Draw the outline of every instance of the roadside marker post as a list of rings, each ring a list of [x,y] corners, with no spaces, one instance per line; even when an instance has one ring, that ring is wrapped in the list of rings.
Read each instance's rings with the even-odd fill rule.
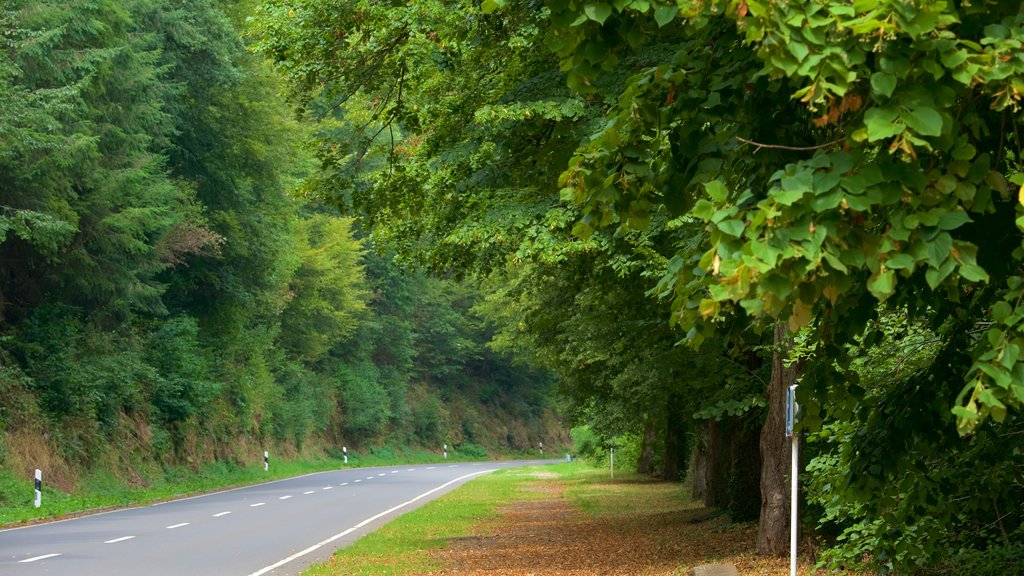
[[[269,469],[269,453],[268,451],[264,451],[264,471],[268,471]]]
[[[540,455],[542,458],[544,453],[543,446],[543,442],[539,442],[539,447]]]
[[[790,562],[790,576],[796,576],[797,561],[798,513],[798,458],[799,438],[794,429],[800,407],[796,401],[796,393],[797,385],[793,384],[787,390],[786,419],[786,435],[791,441],[792,456],[791,461],[791,507]]]
[[[42,496],[42,471],[39,469],[35,469],[34,480],[35,489],[35,493],[34,508],[41,508]]]
[[[446,442],[444,445],[443,443],[443,453],[444,459],[447,459],[448,457],[448,450]]]
[[[614,479],[614,447],[610,447],[610,465],[611,479]]]
[[[347,447],[345,446],[343,446],[343,456],[344,464],[347,464],[348,462]]]

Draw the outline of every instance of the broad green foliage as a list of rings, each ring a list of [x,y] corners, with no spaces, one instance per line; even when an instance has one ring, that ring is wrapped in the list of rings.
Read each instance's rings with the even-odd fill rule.
[[[961,336],[935,333],[898,315],[885,315],[879,324],[877,343],[854,350],[852,366],[866,392],[849,419],[834,421],[809,436],[808,454],[813,456],[807,467],[808,500],[817,518],[819,533],[837,543],[821,556],[821,564],[833,568],[871,563],[880,568],[921,569],[953,565],[940,573],[999,573],[1001,548],[1010,550],[1014,534],[1022,524],[1015,504],[1024,494],[1024,488],[1016,472],[1024,457],[1019,447],[1020,419],[1010,416],[1001,426],[989,421],[966,439],[959,437],[948,403],[957,393],[958,385],[944,376],[950,371],[963,370],[970,362]],[[1001,565],[1006,573],[1016,573],[1013,562]]]
[[[257,48],[272,58],[296,89],[296,97],[318,122],[318,157],[328,171],[312,190],[357,216],[372,229],[376,240],[437,270],[456,268],[461,272],[501,268],[509,256],[557,258],[569,249],[557,233],[573,219],[571,210],[550,211],[558,200],[550,195],[550,185],[583,135],[582,124],[592,105],[568,92],[553,58],[542,46],[545,11],[534,5],[483,18],[467,17],[477,10],[473,3],[422,2],[393,5],[361,1],[310,0],[302,2],[265,2],[253,20]]]
[[[367,298],[360,266],[361,243],[354,239],[350,220],[316,214],[304,220],[300,226],[297,250],[301,256],[302,263],[292,278],[290,288],[291,296],[282,314],[282,341],[296,357],[309,362],[317,360],[340,342],[345,341],[355,331]]]
[[[961,430],[966,434],[990,416],[1002,422],[1008,406],[1022,406],[1016,335],[1013,316],[1019,261],[1013,253],[1019,231],[1010,218],[1018,203],[1010,183],[1020,171],[1020,100],[1024,90],[1024,17],[1014,3],[979,2],[961,6],[945,2],[684,2],[668,7],[646,2],[621,2],[603,19],[572,3],[551,2],[553,18],[562,25],[548,37],[574,84],[588,87],[616,54],[647,40],[653,26],[676,27],[685,39],[674,60],[631,77],[605,128],[578,154],[563,177],[565,193],[585,209],[580,231],[611,224],[634,229],[661,206],[704,223],[710,246],[698,263],[705,279],[694,290],[684,274],[676,273],[679,317],[687,325],[728,314],[738,305],[750,317],[786,318],[794,328],[821,317],[822,352],[860,332],[865,325],[861,296],[924,313],[932,307],[993,319],[999,324],[978,347],[957,407]]]

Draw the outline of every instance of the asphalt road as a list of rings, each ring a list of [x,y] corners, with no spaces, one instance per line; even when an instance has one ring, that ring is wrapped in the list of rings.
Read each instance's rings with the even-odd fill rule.
[[[317,473],[203,496],[33,526],[0,531],[0,576],[65,575],[144,576],[251,576],[296,574],[393,518],[451,490],[474,477],[502,468],[553,462],[549,460],[419,465],[350,469]]]

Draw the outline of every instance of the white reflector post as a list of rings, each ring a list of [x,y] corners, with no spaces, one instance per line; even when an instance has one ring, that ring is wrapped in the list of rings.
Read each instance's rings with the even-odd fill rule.
[[[790,576],[796,576],[797,562],[798,516],[798,483],[799,435],[795,433],[795,428],[799,407],[796,401],[796,393],[797,385],[793,384],[787,389],[786,424],[786,435],[791,441],[791,507],[790,562]]]
[[[34,479],[35,477],[35,497],[34,504],[35,508],[40,508],[41,504],[42,492],[41,493],[42,485],[42,472],[40,469],[36,469]]]

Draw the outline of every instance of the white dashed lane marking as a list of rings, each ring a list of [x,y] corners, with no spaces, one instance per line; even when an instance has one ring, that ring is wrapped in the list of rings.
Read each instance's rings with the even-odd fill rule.
[[[42,555],[18,561],[20,563],[29,563],[54,557],[62,555],[59,553],[52,553],[50,554]]]
[[[329,490],[333,488],[333,486],[326,486],[321,489],[323,490]]]
[[[186,526],[190,524],[191,523],[186,522],[185,523],[181,523],[173,525],[167,526],[166,529],[174,529]]]
[[[251,504],[248,506],[252,507],[256,507],[263,506],[267,503],[263,502],[260,502],[258,503]]]
[[[126,536],[122,537],[110,540],[103,542],[106,544],[110,544],[117,543],[133,539],[136,537],[134,536]]]
[[[309,491],[304,492],[304,495],[314,494],[312,493],[316,492],[311,490]]]
[[[284,500],[292,498],[292,495],[286,495],[278,498],[280,499],[278,500]]]
[[[225,511],[213,515],[213,517],[221,517],[227,515],[232,513],[229,511]]]

